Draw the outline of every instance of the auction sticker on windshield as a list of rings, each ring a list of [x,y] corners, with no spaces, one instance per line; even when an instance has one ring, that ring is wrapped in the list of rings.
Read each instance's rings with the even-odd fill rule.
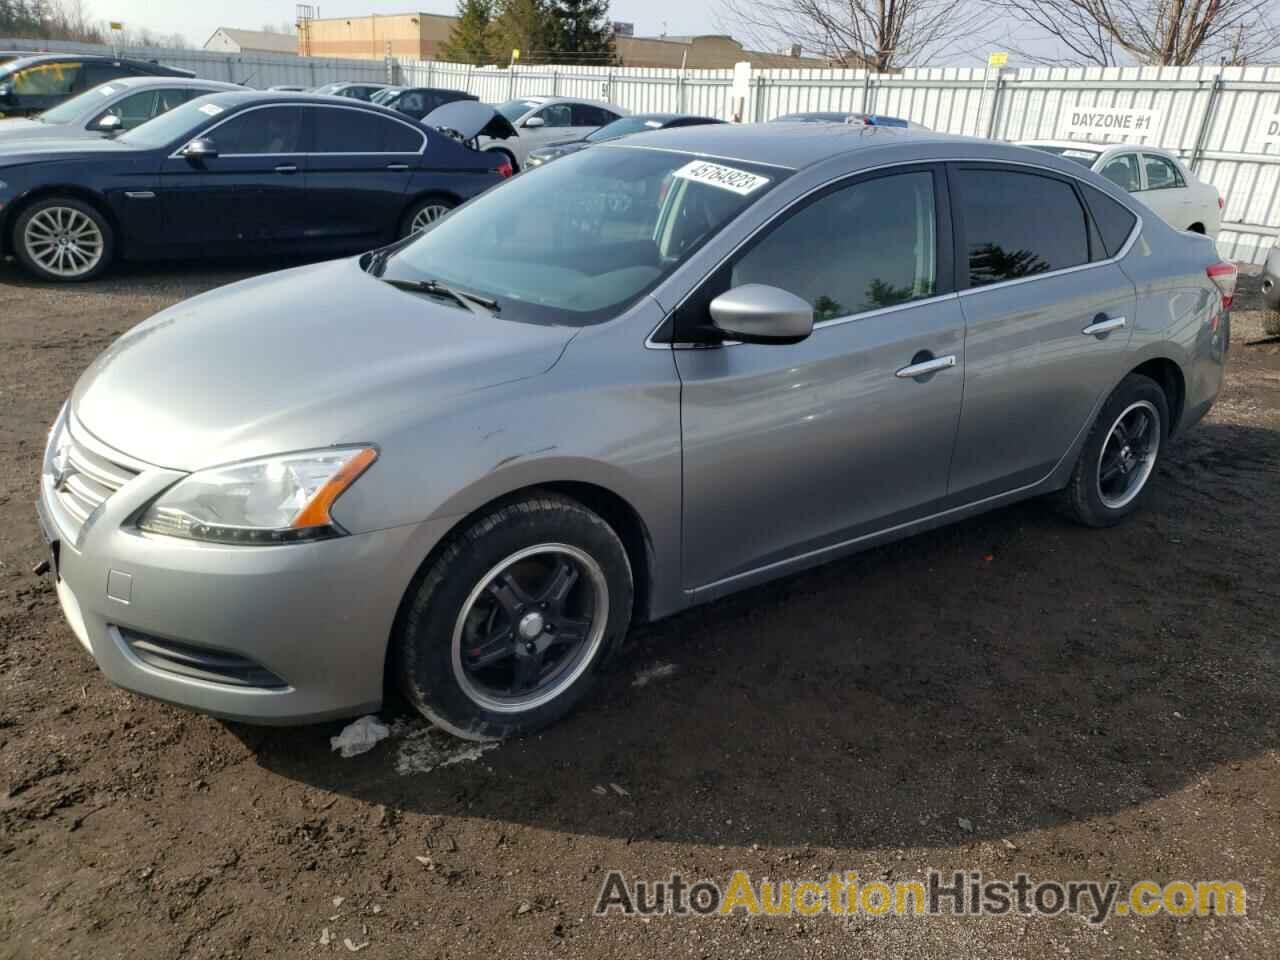
[[[198,108],[200,111],[210,116],[217,116],[223,112],[223,108],[215,104],[205,104]]]
[[[700,160],[691,162],[673,173],[673,177],[703,183],[733,192],[742,196],[747,196],[770,182],[769,178],[723,165]]]

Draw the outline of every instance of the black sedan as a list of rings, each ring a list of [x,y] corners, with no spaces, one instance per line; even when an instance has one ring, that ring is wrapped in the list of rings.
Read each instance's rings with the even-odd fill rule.
[[[36,54],[0,64],[0,116],[27,116],[43,112],[76,95],[110,81],[137,76],[163,76],[193,78],[193,71],[163,65],[156,62],[86,54],[65,54]]]
[[[418,87],[395,90],[376,102],[420,121],[442,105],[463,100],[479,100],[475,95],[451,89]]]
[[[113,261],[267,254],[334,255],[368,249],[414,233],[452,208],[500,181],[510,170],[499,170],[500,158],[470,149],[443,133],[377,106],[307,94],[220,93],[193,100],[113,140],[41,141],[25,146],[0,146],[0,253],[9,252],[35,276],[52,281],[81,281],[97,275]]]
[[[624,116],[606,124],[582,138],[554,142],[530,152],[526,161],[526,168],[538,167],[559,157],[576,152],[590,145],[651,130],[720,123],[724,121],[701,116],[669,113],[647,113]]]

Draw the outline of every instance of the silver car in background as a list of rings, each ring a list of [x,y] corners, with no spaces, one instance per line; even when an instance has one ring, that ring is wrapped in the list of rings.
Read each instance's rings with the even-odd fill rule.
[[[580,138],[630,113],[628,109],[611,103],[578,98],[544,97],[537,96],[508,100],[496,106],[497,111],[509,121],[518,133],[518,138],[491,144],[482,142],[482,147],[507,154],[515,170],[524,170],[529,152],[557,141]]]
[[[566,714],[631,626],[863,549],[1026,498],[1051,493],[1083,524],[1114,525],[1138,508],[1169,440],[1205,415],[1223,382],[1236,268],[1219,262],[1210,240],[1170,229],[1106,180],[1067,160],[1011,146],[883,127],[771,124],[689,127],[596,146],[499,185],[410,239],[362,257],[300,267],[217,289],[166,310],[120,337],[83,374],[49,434],[38,503],[66,620],[110,680],[128,689],[217,715],[258,722],[295,722],[375,711],[392,683],[428,718],[460,737],[485,738],[527,733]]]

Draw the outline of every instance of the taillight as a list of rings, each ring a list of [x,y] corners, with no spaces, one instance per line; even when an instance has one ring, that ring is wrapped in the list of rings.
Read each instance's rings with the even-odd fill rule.
[[[512,164],[508,161],[502,161],[495,170],[502,178],[510,178],[514,173],[514,169]]]
[[[1223,311],[1231,308],[1238,277],[1238,268],[1232,263],[1224,261],[1208,267],[1206,272],[1209,278],[1217,287],[1221,294],[1221,304]]]
[[[1217,201],[1218,206],[1220,210],[1224,209],[1225,203],[1224,198],[1219,194]]]

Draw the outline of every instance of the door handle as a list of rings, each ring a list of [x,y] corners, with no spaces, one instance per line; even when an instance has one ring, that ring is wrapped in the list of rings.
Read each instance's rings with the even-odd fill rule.
[[[897,370],[894,376],[904,379],[911,379],[924,376],[944,370],[956,367],[956,355],[948,355],[912,363]]]
[[[401,172],[409,170],[409,165],[401,163],[391,163],[386,166],[386,170]]]
[[[274,172],[281,174],[292,174],[298,172],[298,166],[291,164],[285,164],[283,165],[279,165],[274,168]]]
[[[1095,317],[1093,322],[1082,330],[1082,334],[1090,336],[1103,337],[1113,331],[1126,326],[1126,319],[1122,317],[1107,318],[1105,314],[1100,314]]]

